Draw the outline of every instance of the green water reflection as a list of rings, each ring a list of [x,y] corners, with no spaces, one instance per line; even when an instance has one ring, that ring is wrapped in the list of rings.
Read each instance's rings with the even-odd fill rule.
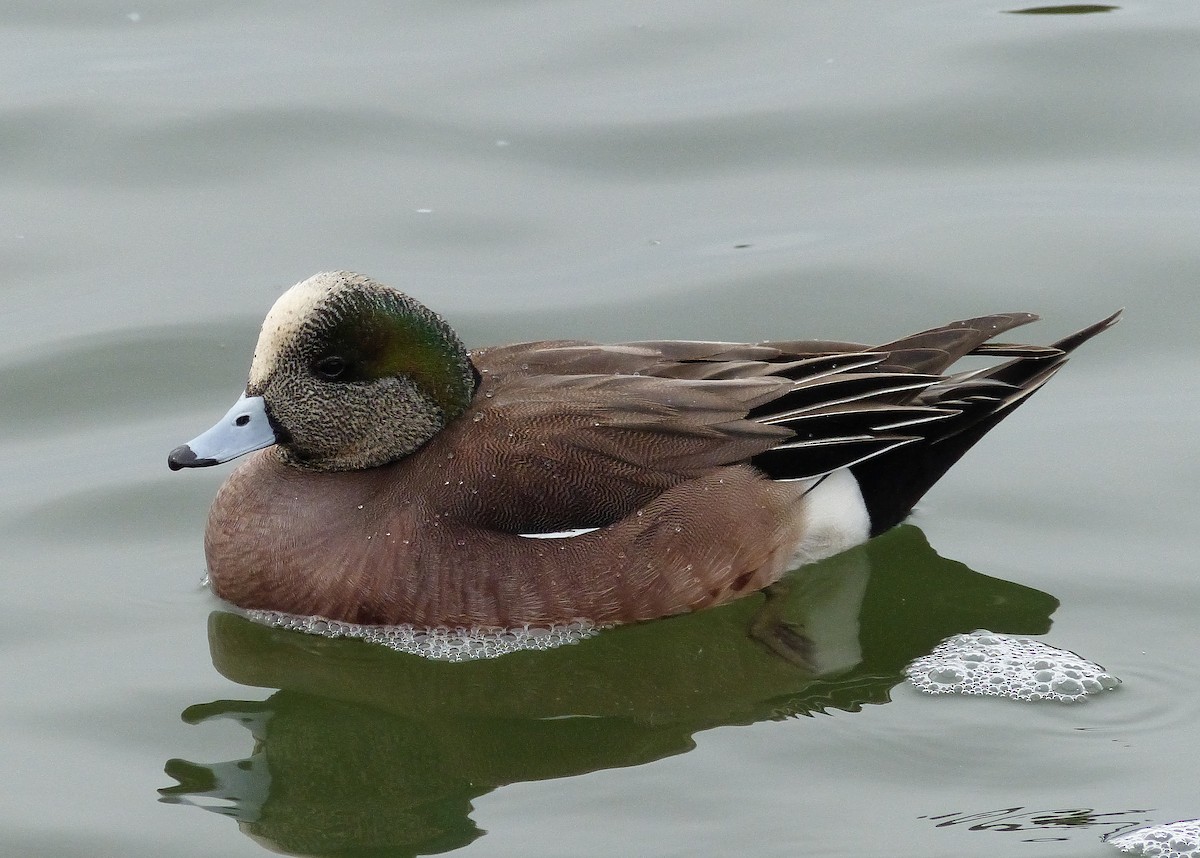
[[[254,738],[252,755],[216,765],[169,760],[165,769],[179,784],[162,790],[163,801],[192,803],[236,818],[244,832],[275,849],[305,855],[425,855],[462,847],[483,833],[470,821],[471,801],[505,784],[574,775],[599,769],[642,764],[692,749],[695,732],[714,727],[885,703],[907,664],[949,635],[978,628],[1017,634],[1045,633],[1058,600],[1046,593],[981,574],[934,553],[917,527],[902,526],[860,548],[793,574],[768,592],[710,611],[612,630],[577,645],[460,664],[429,661],[353,640],[332,640],[264,627],[228,613],[213,613],[209,628],[213,664],[223,675],[242,684],[280,689],[265,701],[219,701],[190,706],[182,715],[189,724],[225,717],[244,725]]]

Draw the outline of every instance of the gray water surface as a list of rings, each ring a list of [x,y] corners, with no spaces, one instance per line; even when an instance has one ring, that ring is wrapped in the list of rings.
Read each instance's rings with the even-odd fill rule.
[[[0,854],[39,856],[338,854],[610,855],[1105,856],[1103,833],[1198,815],[1200,541],[1194,519],[1200,403],[1195,328],[1200,308],[1200,10],[1192,0],[1157,0],[1085,14],[1010,14],[1022,6],[968,2],[655,3],[67,3],[26,0],[0,9],[0,588],[8,620],[1,626]],[[261,628],[223,613],[201,586],[203,517],[228,468],[170,474],[165,453],[213,423],[241,391],[259,321],[282,288],[331,267],[356,269],[409,292],[446,316],[471,345],[537,338],[888,339],[981,312],[1035,310],[1045,321],[1020,332],[1045,343],[1125,306],[1127,315],[961,462],[927,498],[909,526],[798,577],[777,605],[757,596],[713,612],[620,630],[552,653],[522,653],[482,665],[440,665],[368,647]],[[927,696],[902,683],[902,666],[948,634],[982,626],[1038,638],[1098,662],[1124,681],[1119,690],[1077,707]],[[764,612],[820,631],[808,674],[745,633]]]

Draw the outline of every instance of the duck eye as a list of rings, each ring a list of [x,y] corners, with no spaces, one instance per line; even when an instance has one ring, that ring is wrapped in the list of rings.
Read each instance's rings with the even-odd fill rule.
[[[347,362],[343,357],[332,355],[321,359],[315,364],[314,369],[318,375],[327,380],[337,380],[345,371],[347,367]]]

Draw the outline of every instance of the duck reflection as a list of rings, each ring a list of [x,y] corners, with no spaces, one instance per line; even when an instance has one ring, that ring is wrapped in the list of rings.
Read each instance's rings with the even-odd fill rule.
[[[224,717],[244,725],[254,738],[254,751],[246,760],[204,765],[170,759],[165,770],[179,784],[162,790],[162,801],[192,803],[236,818],[245,833],[275,850],[304,855],[427,855],[462,847],[481,834],[469,818],[472,799],[509,783],[569,776],[604,768],[643,764],[691,749],[697,730],[887,702],[891,688],[903,680],[904,666],[949,635],[981,628],[1012,634],[1044,634],[1058,601],[1046,593],[983,575],[933,553],[920,530],[907,524],[842,555],[797,571],[763,593],[708,611],[605,631],[576,645],[459,664],[431,661],[355,640],[329,639],[260,626],[236,615],[216,611],[209,620],[210,645],[215,668],[235,683],[280,689],[265,701],[221,701],[191,706],[182,715],[191,724]]]

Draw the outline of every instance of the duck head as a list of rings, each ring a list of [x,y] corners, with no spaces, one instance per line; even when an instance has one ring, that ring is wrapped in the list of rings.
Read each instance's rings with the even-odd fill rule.
[[[169,453],[170,469],[213,465],[276,444],[285,463],[314,470],[355,470],[378,466],[411,454],[469,406],[479,379],[463,344],[442,318],[408,295],[351,272],[326,272],[314,276],[286,290],[267,314],[253,356],[246,389],[226,415],[209,430]]]

